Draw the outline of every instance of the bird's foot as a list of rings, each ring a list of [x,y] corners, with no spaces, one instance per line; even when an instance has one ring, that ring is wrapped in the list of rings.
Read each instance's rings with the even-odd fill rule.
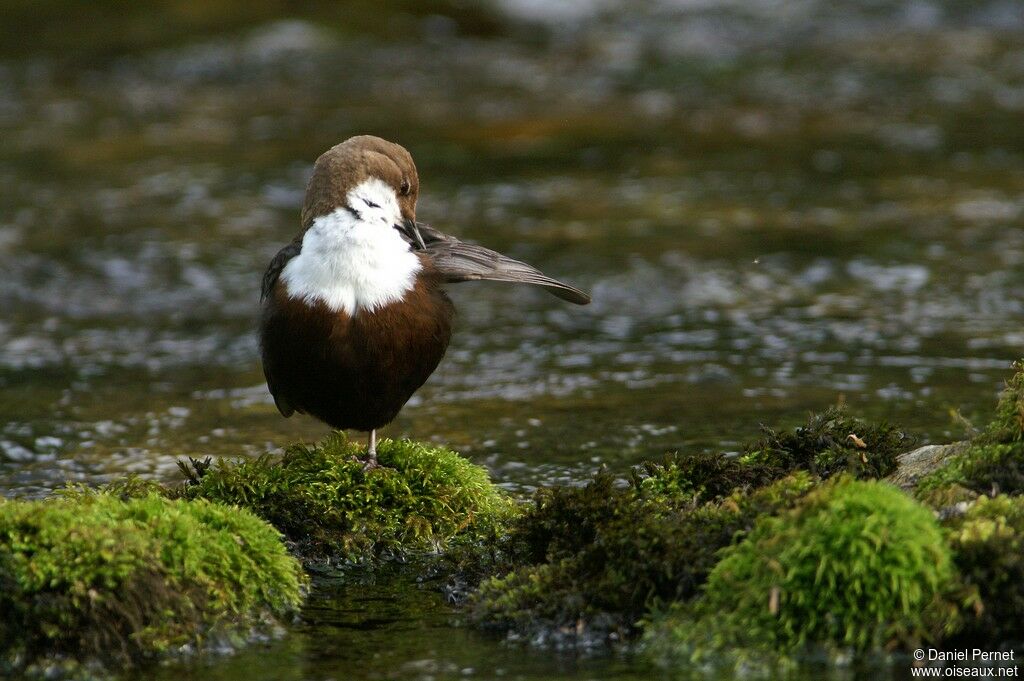
[[[362,459],[364,471],[369,471],[379,467],[376,451],[376,434],[375,430],[371,430],[368,435],[368,439],[366,457]]]
[[[357,463],[362,464],[364,472],[381,467],[381,465],[378,460],[375,453],[368,453],[363,456],[359,456],[358,454],[352,454],[350,461]]]

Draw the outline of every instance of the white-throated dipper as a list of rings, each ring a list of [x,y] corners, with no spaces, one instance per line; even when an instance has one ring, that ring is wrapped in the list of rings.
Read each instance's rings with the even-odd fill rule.
[[[392,421],[416,390],[426,381],[442,359],[450,340],[454,308],[442,285],[478,279],[538,285],[564,300],[581,305],[591,301],[584,292],[548,277],[530,266],[483,247],[465,243],[416,221],[415,208],[420,184],[413,160],[406,148],[374,136],[356,136],[331,148],[318,158],[306,189],[299,234],[273,258],[262,280],[260,334],[263,371],[280,414],[289,417],[295,412],[308,414],[339,430],[350,429],[369,432],[366,466],[376,466],[376,430]]]

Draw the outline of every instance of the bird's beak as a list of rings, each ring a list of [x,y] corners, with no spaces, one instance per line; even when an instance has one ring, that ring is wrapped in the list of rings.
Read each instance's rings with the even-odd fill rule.
[[[425,250],[425,244],[415,221],[411,219],[405,219],[402,223],[395,225],[395,228],[409,240],[414,245],[418,246],[419,250]]]

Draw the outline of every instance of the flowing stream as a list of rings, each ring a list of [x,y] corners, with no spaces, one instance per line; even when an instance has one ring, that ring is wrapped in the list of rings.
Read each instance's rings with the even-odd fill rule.
[[[373,133],[407,145],[420,167],[420,220],[518,257],[594,293],[592,306],[572,307],[542,292],[493,284],[463,284],[451,289],[460,314],[455,337],[442,366],[384,434],[448,444],[483,465],[512,492],[581,480],[601,464],[624,475],[632,464],[678,450],[736,451],[765,424],[787,426],[839,401],[861,416],[901,423],[922,443],[956,440],[989,416],[1012,360],[1024,355],[1024,16],[1014,1],[859,0],[836,7],[828,0],[501,1],[492,6],[356,2],[348,14],[329,6],[296,17],[260,2],[254,16],[230,2],[207,2],[209,15],[149,16],[129,9],[109,31],[102,12],[52,19],[20,36],[5,28],[0,79],[0,495],[36,497],[68,482],[98,484],[129,472],[171,481],[182,456],[247,456],[324,436],[325,427],[302,417],[280,418],[262,381],[254,332],[260,278],[269,258],[296,232],[303,187],[316,155],[351,134]],[[402,580],[351,591],[321,583],[300,621],[282,640],[229,657],[167,667],[160,678],[242,679],[649,678],[629,657],[535,651],[467,628],[434,590]]]

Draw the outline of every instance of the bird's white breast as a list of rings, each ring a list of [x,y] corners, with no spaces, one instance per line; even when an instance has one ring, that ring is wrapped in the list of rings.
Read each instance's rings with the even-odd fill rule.
[[[379,179],[371,178],[350,191],[347,203],[354,211],[343,208],[315,219],[304,235],[300,253],[291,259],[282,271],[281,278],[290,297],[310,302],[322,302],[333,311],[343,311],[351,315],[360,310],[372,311],[399,300],[414,286],[416,275],[423,265],[394,227],[402,220],[396,196],[392,188]]]

